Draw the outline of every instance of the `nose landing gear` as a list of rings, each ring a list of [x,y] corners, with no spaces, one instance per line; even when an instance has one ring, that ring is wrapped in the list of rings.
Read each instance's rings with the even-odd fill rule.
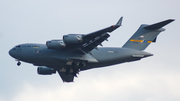
[[[18,59],[14,60],[18,62],[17,65],[18,66],[22,65],[21,64],[21,63]]]
[[[18,60],[17,66],[20,66],[21,64],[20,60],[19,62]]]

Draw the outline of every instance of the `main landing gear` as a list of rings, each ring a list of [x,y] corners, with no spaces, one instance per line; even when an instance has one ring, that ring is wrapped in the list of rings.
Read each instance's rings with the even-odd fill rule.
[[[85,65],[89,62],[85,61],[71,60],[69,60],[66,65],[65,70],[66,68],[65,74],[68,75],[70,73],[76,77],[77,77],[77,73],[78,75],[80,71],[80,68],[85,67],[83,66],[87,66]]]
[[[76,78],[78,73],[79,74],[80,71],[81,70],[76,67],[72,67],[68,66],[64,69],[66,69],[65,73],[66,75],[71,74],[73,74]]]

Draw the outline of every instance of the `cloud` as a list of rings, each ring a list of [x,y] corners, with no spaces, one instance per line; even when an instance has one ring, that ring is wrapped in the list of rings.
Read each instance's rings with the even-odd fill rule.
[[[9,101],[25,101],[23,100],[30,101],[34,100],[47,101],[51,100],[56,101],[63,100],[70,101],[74,100],[75,101],[83,100],[90,101],[94,100],[96,101],[101,100],[105,101],[114,100],[118,100],[131,101],[135,99],[141,101],[155,101],[162,100],[166,101],[174,99],[174,100],[178,100],[180,95],[179,87],[180,83],[179,78],[180,74],[176,72],[176,73],[169,74],[165,73],[157,73],[152,75],[146,74],[148,75],[144,75],[144,74],[139,72],[137,73],[129,73],[125,71],[124,72],[121,76],[117,74],[108,77],[108,78],[100,76],[96,78],[90,77],[85,77],[88,79],[83,79],[80,81],[73,83],[63,83],[63,84],[52,87],[52,83],[51,85],[34,85],[27,83],[24,84],[21,89],[14,98],[13,98]]]

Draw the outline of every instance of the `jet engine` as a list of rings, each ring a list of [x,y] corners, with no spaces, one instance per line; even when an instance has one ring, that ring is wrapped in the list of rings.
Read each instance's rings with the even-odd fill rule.
[[[57,71],[51,68],[49,68],[45,66],[41,66],[37,68],[37,73],[41,75],[49,75],[57,73],[55,72]]]
[[[48,41],[47,40],[46,45],[48,49],[58,49],[66,47],[65,42],[64,44],[63,40],[50,40],[52,41]]]
[[[83,35],[77,34],[67,34],[69,35],[64,35],[63,38],[63,40],[66,45],[71,44],[77,44],[82,42],[83,40]]]

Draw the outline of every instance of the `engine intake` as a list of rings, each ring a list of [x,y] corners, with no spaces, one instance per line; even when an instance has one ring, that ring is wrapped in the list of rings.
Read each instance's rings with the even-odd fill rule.
[[[83,36],[79,34],[67,34],[69,35],[64,35],[63,38],[64,43],[67,44],[77,44],[82,42],[83,40]]]
[[[51,68],[49,68],[45,66],[41,66],[37,68],[37,73],[41,75],[49,75],[57,73],[55,72],[57,71]]]
[[[47,40],[46,45],[48,49],[58,49],[66,47],[65,42],[64,44],[63,40],[50,40],[52,41],[48,41]]]

